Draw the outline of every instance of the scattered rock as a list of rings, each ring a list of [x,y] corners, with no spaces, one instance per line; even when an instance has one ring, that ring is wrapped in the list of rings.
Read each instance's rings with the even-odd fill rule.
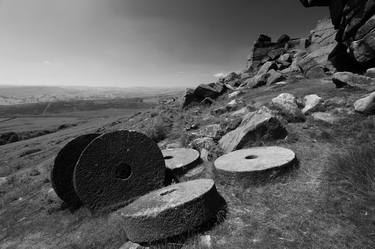
[[[267,84],[267,80],[269,76],[269,74],[267,73],[263,73],[265,74],[256,75],[253,77],[246,80],[241,86],[246,86],[248,88],[257,88]]]
[[[261,110],[247,114],[242,123],[238,128],[226,134],[219,142],[220,146],[224,151],[226,153],[236,150],[241,149],[254,143],[260,140],[272,140],[284,138],[287,136],[287,132],[285,128],[276,117],[266,110],[262,109]]]
[[[148,242],[157,241],[179,235],[188,231],[192,231],[215,217],[218,211],[222,209],[225,204],[225,200],[218,194],[213,180],[205,179],[201,179],[168,186],[143,196],[133,202],[119,211],[119,214],[123,217],[124,225],[124,229],[129,239],[134,242]]]
[[[230,99],[238,97],[241,93],[241,91],[236,91],[234,92],[229,94],[228,96]]]
[[[247,114],[248,112],[249,114],[249,109],[248,107],[244,107],[236,111],[231,113],[230,115],[234,117],[239,116],[243,116]]]
[[[301,122],[305,121],[305,117],[299,108],[295,97],[291,94],[287,93],[284,93],[280,95],[272,100],[272,105],[278,108],[284,115],[288,121],[293,122]]]
[[[312,113],[312,117],[316,120],[325,122],[331,124],[333,124],[339,120],[339,118],[332,114],[327,112],[314,112],[316,113]]]
[[[276,83],[284,80],[285,79],[283,75],[279,72],[273,70],[273,69],[268,72],[269,76],[267,80],[267,85],[270,86]]]
[[[304,104],[305,106],[302,111],[303,114],[307,114],[313,112],[317,110],[322,101],[322,98],[315,94],[311,94],[304,97]]]
[[[375,112],[375,92],[372,93],[366,97],[358,100],[354,103],[355,111],[366,114],[374,114]]]
[[[144,247],[136,243],[134,243],[130,241],[127,242],[118,249],[149,249],[149,247]]]
[[[204,149],[210,151],[217,146],[213,138],[209,137],[201,137],[203,138],[198,138],[192,141],[190,145],[194,148],[198,150],[200,150]]]
[[[349,72],[339,72],[334,74],[332,80],[336,87],[339,88],[351,86],[349,87],[355,87],[371,91],[375,90],[375,79],[365,76],[356,74]]]
[[[265,74],[272,69],[277,70],[277,66],[275,62],[271,61],[267,61],[269,62],[264,63],[259,70],[257,74],[257,76],[263,75]]]

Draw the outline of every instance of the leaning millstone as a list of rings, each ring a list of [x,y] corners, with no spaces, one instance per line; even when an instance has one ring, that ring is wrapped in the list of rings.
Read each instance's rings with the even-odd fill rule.
[[[275,115],[273,115],[269,109],[264,107],[259,110],[255,112],[251,112],[244,117],[242,123],[239,127],[232,131],[228,133],[220,139],[219,143],[222,149],[227,153],[236,150],[241,149],[247,146],[250,146],[259,141],[274,140],[284,138],[287,136],[287,132],[285,128],[278,119]]]
[[[175,174],[179,175],[194,167],[198,164],[200,156],[199,152],[193,149],[185,148],[177,148],[175,149],[171,149],[163,150],[162,153],[164,157],[166,167],[172,171]]]
[[[141,197],[123,209],[119,210],[119,214],[123,217],[124,225],[124,229],[129,239],[134,242],[141,243],[160,241],[166,239],[192,231],[216,218],[217,212],[224,208],[225,202],[222,197],[218,194],[213,180],[205,179],[201,179],[183,183],[175,184],[153,192]]]
[[[374,91],[375,89],[375,79],[370,77],[365,76],[356,74],[349,72],[339,72],[334,74],[332,80],[334,84],[335,84],[337,88],[347,87],[347,86],[360,88],[366,90],[370,91]]]
[[[375,92],[372,93],[366,97],[358,100],[354,103],[355,111],[362,113],[369,114],[374,114],[375,112]]]
[[[71,206],[76,207],[81,205],[81,201],[75,191],[73,184],[73,177],[74,169],[78,161],[81,154],[90,142],[91,142],[101,134],[88,134],[77,137],[65,145],[59,152],[56,158],[55,157],[54,165],[51,172],[51,179],[52,185],[58,197],[66,203]]]
[[[114,208],[124,205],[149,192],[164,186],[165,178],[165,164],[163,156],[156,143],[152,141],[149,137],[137,132],[124,130],[105,134],[98,137],[89,144],[81,155],[74,172],[74,186],[77,194],[82,202],[93,211],[100,211]]]
[[[305,106],[302,111],[303,114],[307,114],[316,111],[319,107],[320,103],[322,102],[322,98],[315,94],[311,94],[304,97],[304,102]]]
[[[239,150],[225,155],[217,159],[214,164],[217,174],[218,179],[229,183],[238,180],[245,180],[251,183],[259,183],[263,181],[281,170],[294,165],[296,161],[296,156],[294,152],[288,149],[274,146],[275,147],[256,147],[248,149]]]

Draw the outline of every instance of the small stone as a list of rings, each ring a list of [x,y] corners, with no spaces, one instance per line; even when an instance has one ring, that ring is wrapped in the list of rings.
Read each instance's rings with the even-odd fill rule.
[[[203,235],[205,236],[200,236],[199,239],[199,246],[200,246],[199,248],[205,249],[209,249],[213,248],[213,246],[212,239],[210,235]]]
[[[230,98],[234,98],[238,97],[241,93],[241,91],[236,91],[228,95],[229,98],[232,99]]]
[[[367,69],[365,76],[373,78],[375,78],[375,68],[371,68]]]
[[[316,112],[312,114],[312,117],[316,120],[324,122],[331,124],[334,124],[339,118],[330,113],[326,112]]]
[[[122,246],[118,249],[149,249],[149,247],[144,247],[136,243],[134,243],[130,241],[127,242]]]
[[[216,144],[213,138],[207,137],[201,137],[203,138],[198,138],[192,141],[191,144],[192,147],[199,150],[199,149],[203,149],[210,150],[216,146]]]
[[[375,89],[375,79],[365,76],[356,74],[349,72],[339,72],[334,74],[332,80],[334,84],[335,84],[337,88],[347,87],[347,86],[360,88],[366,90],[370,91],[374,91]]]
[[[372,93],[366,97],[358,100],[354,103],[355,111],[366,114],[374,114],[375,112],[375,92]]]
[[[315,110],[319,108],[320,103],[322,102],[322,98],[315,94],[311,94],[313,95],[308,95],[304,97],[304,102],[305,106],[302,111],[303,114],[306,114],[310,112],[314,112]]]
[[[236,111],[231,113],[230,116],[236,117],[237,116],[243,116],[247,114],[248,112],[249,114],[249,110],[248,107],[244,107]]]

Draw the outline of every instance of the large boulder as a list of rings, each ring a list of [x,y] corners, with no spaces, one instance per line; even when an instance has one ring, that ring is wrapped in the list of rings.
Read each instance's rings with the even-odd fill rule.
[[[255,112],[250,113],[245,116],[240,126],[236,129],[228,133],[220,139],[219,144],[226,154],[227,153],[250,146],[259,141],[272,140],[285,138],[287,136],[287,132],[285,128],[276,117],[266,107]]]
[[[362,113],[369,114],[374,114],[375,112],[375,92],[373,92],[366,97],[358,100],[354,103],[355,111]]]
[[[334,74],[332,80],[334,84],[335,84],[337,88],[347,87],[347,86],[359,88],[366,90],[371,91],[375,90],[375,79],[365,76],[356,74],[349,72],[339,72]]]
[[[209,84],[202,84],[197,87],[194,92],[194,95],[198,98],[203,99],[208,97],[212,98],[216,98],[222,94],[225,89],[225,88],[224,84],[220,83],[211,83]]]

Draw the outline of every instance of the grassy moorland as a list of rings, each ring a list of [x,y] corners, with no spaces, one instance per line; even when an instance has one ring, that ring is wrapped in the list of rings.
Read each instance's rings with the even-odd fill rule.
[[[311,248],[358,249],[373,248],[375,243],[375,187],[374,160],[375,117],[354,113],[352,103],[365,93],[351,89],[337,90],[331,82],[323,80],[308,80],[302,79],[278,88],[249,90],[238,97],[242,104],[253,108],[269,103],[271,99],[281,93],[288,92],[300,97],[313,93],[317,94],[325,100],[323,111],[330,112],[337,116],[337,122],[327,123],[308,116],[305,123],[287,123],[288,138],[272,142],[260,142],[259,145],[278,145],[295,150],[299,162],[298,166],[282,175],[276,176],[259,185],[217,183],[218,190],[227,202],[227,215],[220,214],[219,222],[209,229],[172,241],[166,241],[152,247],[157,248],[204,248],[200,242],[201,235],[209,235],[212,239],[212,248]],[[200,127],[209,124],[220,124],[225,126],[230,114],[212,115],[210,111],[229,102],[226,94],[211,106],[202,106],[198,105],[182,111],[178,102],[166,102],[151,110],[129,116],[97,119],[47,135],[2,146],[0,150],[0,176],[7,177],[0,189],[0,248],[64,248],[68,249],[85,248],[119,248],[127,240],[119,221],[114,214],[93,215],[84,208],[73,211],[69,210],[58,199],[51,197],[51,184],[49,180],[49,172],[56,154],[68,141],[81,134],[92,132],[103,132],[121,129],[134,129],[144,132],[157,141],[162,148],[171,143],[189,144],[192,138],[191,126]],[[212,163],[222,153],[219,149],[211,152],[211,161],[204,164],[204,171],[199,177],[216,178]]]

